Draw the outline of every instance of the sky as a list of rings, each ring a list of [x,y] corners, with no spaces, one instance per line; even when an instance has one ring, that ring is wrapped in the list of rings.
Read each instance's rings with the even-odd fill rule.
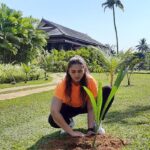
[[[101,4],[107,0],[0,0],[0,2],[6,4],[10,8],[21,11],[24,17],[31,16],[40,20],[40,19],[44,18],[48,20],[64,26],[80,32],[84,33],[88,35],[94,39],[104,44],[116,45],[115,30],[114,32],[113,17],[112,10],[108,9],[104,10]],[[123,11],[116,7],[116,23],[118,32],[119,42],[119,50],[125,51],[130,48],[133,48],[140,43],[138,42],[144,37],[149,45],[150,43],[150,0],[120,0],[124,6],[124,11]]]

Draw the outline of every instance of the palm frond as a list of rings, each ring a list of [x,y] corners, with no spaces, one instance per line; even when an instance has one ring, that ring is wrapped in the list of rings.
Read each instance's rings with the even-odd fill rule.
[[[120,8],[120,9],[124,10],[124,7],[120,0],[107,0],[106,2],[102,3],[102,8],[103,6],[104,8],[104,12],[106,8],[108,8],[112,9],[114,6],[115,4],[115,6]],[[104,6],[105,6],[106,7],[104,7]]]
[[[100,122],[100,115],[102,104],[103,99],[102,90],[102,84],[103,83],[99,82],[98,87],[98,91],[97,104],[97,123],[99,126]]]
[[[97,114],[97,110],[96,101],[93,95],[93,94],[87,87],[83,86],[84,90],[85,90],[89,97],[93,108],[94,114],[96,120],[97,122],[97,116],[96,118]]]
[[[124,10],[124,7],[120,0],[117,0],[115,4],[116,6],[117,7],[118,7],[123,10]]]

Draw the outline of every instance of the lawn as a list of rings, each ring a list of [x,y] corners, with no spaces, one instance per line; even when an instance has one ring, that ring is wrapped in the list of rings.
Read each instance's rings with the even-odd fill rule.
[[[47,122],[47,118],[49,114],[49,107],[51,98],[53,94],[53,90],[49,92],[46,92],[23,97],[5,101],[0,101],[0,149],[5,150],[11,149],[16,150],[23,150],[27,149],[30,150],[34,149],[37,150],[39,146],[45,143],[52,138],[59,138],[59,129],[55,129],[49,126]],[[125,79],[122,84],[120,89],[119,89],[114,102],[103,124],[103,125],[106,130],[107,134],[129,140],[130,144],[123,149],[128,150],[148,150],[150,147],[150,91],[149,93],[150,85],[150,74],[134,74],[132,77],[131,84],[133,84],[129,87],[126,86],[127,80]],[[76,124],[75,128],[86,128],[86,115],[82,115],[74,118]],[[93,74],[96,79],[101,79],[105,86],[108,83],[107,77],[103,74]]]
[[[41,78],[38,80],[33,80],[26,82],[28,83],[23,82],[19,82],[15,84],[7,84],[9,83],[0,84],[0,89],[8,88],[21,86],[34,85],[43,84],[50,83],[52,81],[52,77],[50,75],[48,79],[48,80],[43,79],[45,78]]]

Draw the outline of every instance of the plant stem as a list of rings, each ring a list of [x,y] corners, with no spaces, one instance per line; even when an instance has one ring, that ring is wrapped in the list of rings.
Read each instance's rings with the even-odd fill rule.
[[[93,148],[96,148],[95,144],[97,135],[97,132],[94,137],[94,139],[92,145]]]

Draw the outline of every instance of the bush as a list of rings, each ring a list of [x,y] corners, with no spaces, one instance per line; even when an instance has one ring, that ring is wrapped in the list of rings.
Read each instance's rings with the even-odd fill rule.
[[[18,82],[25,81],[26,77],[24,72],[23,71],[22,67],[20,65],[4,64],[0,64],[0,83],[14,83]],[[33,67],[32,65],[31,70],[29,74],[29,80],[38,80],[42,75],[43,73],[44,75],[44,70],[39,68],[40,67],[34,66]]]
[[[56,72],[65,72],[66,70],[67,65],[70,58],[76,55],[79,55],[84,58],[87,64],[90,71],[93,72],[103,72],[102,67],[106,65],[105,59],[103,53],[100,49],[92,47],[87,47],[85,48],[81,48],[77,50],[73,51],[74,50],[65,51],[63,50],[59,51],[55,49],[50,52],[46,51],[44,55],[42,54],[37,58],[39,66],[47,71]]]
[[[25,78],[25,76],[21,69],[22,68],[18,65],[5,64],[1,64],[0,67],[0,83],[7,83],[16,82],[23,81]]]
[[[44,70],[37,66],[33,65],[31,68],[31,70],[29,74],[29,80],[38,80],[39,78],[43,76],[44,72]]]

